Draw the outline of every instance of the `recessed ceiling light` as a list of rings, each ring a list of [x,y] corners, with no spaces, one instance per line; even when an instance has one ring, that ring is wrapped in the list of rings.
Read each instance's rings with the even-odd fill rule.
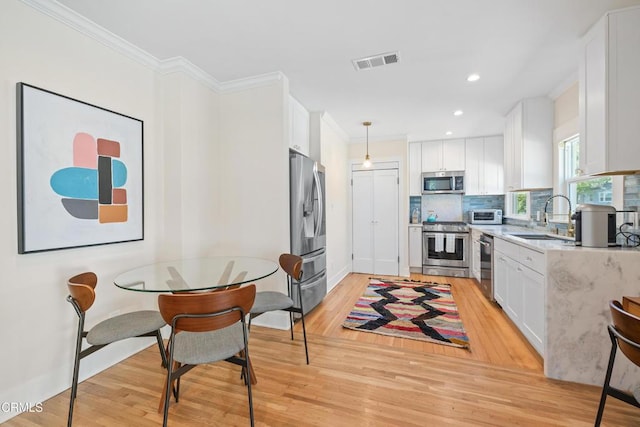
[[[453,112],[454,116],[459,116],[463,115],[463,111],[461,110],[457,110]]]
[[[470,82],[474,82],[478,80],[479,80],[480,76],[477,74],[471,74],[467,77],[467,81]]]
[[[448,131],[444,133],[446,134],[445,135],[449,136],[453,134],[453,133],[452,131]]]

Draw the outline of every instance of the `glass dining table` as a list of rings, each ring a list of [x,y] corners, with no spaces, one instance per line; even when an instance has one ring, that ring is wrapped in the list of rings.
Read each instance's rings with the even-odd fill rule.
[[[252,257],[232,256],[220,256],[159,262],[135,268],[117,275],[114,280],[114,284],[119,288],[131,291],[154,293],[212,291],[254,282],[274,274],[278,269],[278,264],[270,260]],[[257,384],[257,379],[251,363],[249,369],[249,376],[252,384]]]
[[[114,280],[114,284],[118,287],[126,290],[142,292],[158,293],[169,292],[173,293],[215,290],[257,281],[274,274],[278,269],[278,264],[271,260],[253,257],[233,256],[220,256],[218,257],[208,257],[159,262],[134,268],[117,275]]]

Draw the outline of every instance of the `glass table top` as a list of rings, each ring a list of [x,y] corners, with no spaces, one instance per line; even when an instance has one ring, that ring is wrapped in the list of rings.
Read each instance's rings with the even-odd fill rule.
[[[257,281],[273,274],[278,270],[278,264],[272,260],[250,257],[230,256],[228,257],[214,257],[174,260],[175,261],[160,262],[135,268],[120,274],[114,279],[114,284],[123,289],[142,292],[181,292],[210,290]]]

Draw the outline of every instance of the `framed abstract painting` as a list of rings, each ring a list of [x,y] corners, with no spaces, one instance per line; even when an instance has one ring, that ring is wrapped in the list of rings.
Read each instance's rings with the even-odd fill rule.
[[[142,240],[144,236],[143,173],[143,121],[128,116],[23,83],[17,83],[17,138],[18,250],[19,254]]]

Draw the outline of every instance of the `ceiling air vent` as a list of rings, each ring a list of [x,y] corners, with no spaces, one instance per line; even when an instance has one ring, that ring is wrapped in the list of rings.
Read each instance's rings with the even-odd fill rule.
[[[399,62],[399,52],[393,52],[391,53],[386,53],[363,58],[356,59],[352,61],[356,70],[363,70],[381,66]]]

